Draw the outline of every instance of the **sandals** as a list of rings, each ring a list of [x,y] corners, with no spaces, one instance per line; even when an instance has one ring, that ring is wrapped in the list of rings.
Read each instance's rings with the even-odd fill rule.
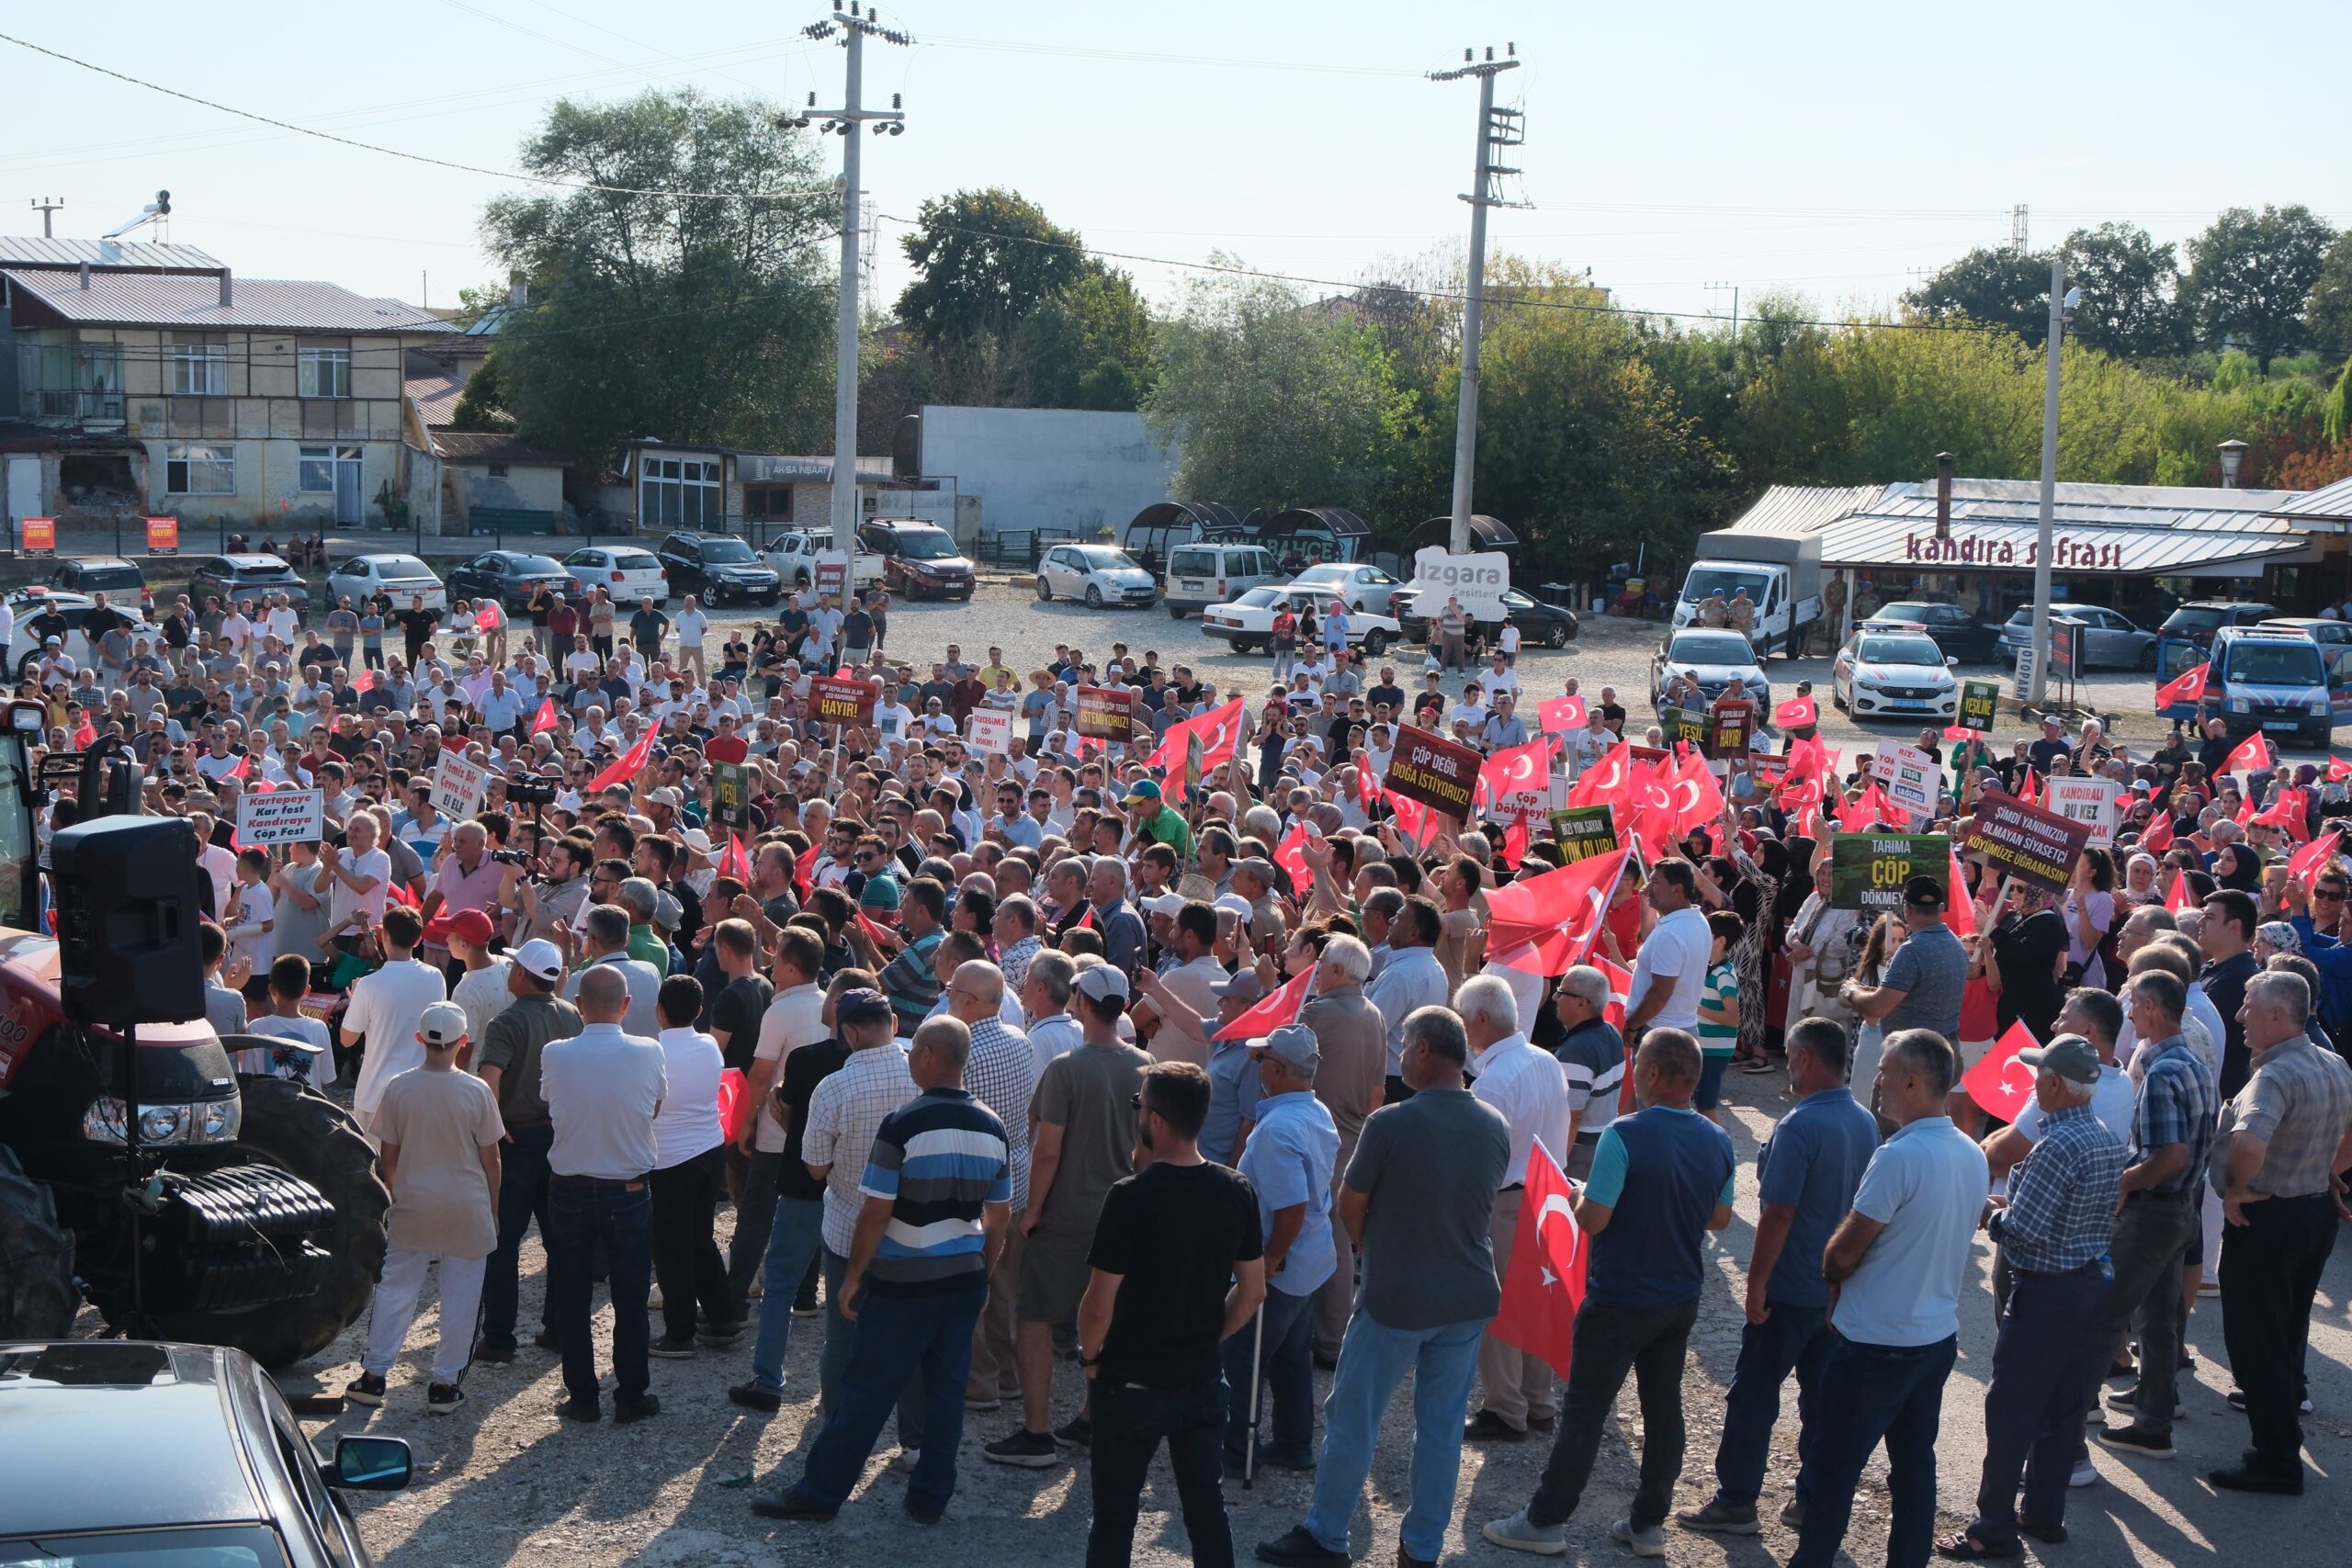
[[[1944,1557],[1966,1562],[2015,1558],[2020,1555],[2021,1549],[2013,1543],[2004,1548],[1994,1548],[1981,1545],[1966,1531],[1936,1540],[1935,1547],[1938,1554]]]
[[[1751,1074],[1762,1074],[1773,1071],[1776,1066],[1767,1057],[1758,1056],[1746,1059],[1738,1065],[1741,1071]]]

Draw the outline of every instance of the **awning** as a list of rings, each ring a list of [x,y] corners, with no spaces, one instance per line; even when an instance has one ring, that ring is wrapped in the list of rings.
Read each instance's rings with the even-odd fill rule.
[[[2309,536],[2284,520],[2247,511],[2132,509],[2141,514],[2128,522],[2115,517],[2114,509],[2061,505],[2054,511],[2051,565],[2052,571],[2098,576],[2250,576],[2306,550]],[[1825,567],[1894,567],[1951,570],[2034,571],[2039,555],[2039,520],[2007,507],[1987,515],[1988,509],[1956,502],[1948,533],[1939,537],[1932,498],[1886,504],[1832,522],[1821,530],[1821,560]]]

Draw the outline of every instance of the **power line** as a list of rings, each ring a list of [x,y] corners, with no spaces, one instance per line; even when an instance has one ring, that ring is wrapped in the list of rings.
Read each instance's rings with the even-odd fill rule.
[[[1393,67],[1182,55],[1015,40],[944,36],[925,32],[922,40],[925,45],[958,49],[1036,54],[1080,59],[1233,69],[1251,69],[1310,74],[1330,74],[1366,77],[1419,77],[1420,72]]]

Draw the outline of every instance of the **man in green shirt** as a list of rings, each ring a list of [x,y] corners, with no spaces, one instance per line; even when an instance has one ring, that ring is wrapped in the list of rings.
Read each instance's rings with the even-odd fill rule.
[[[1165,803],[1159,783],[1148,779],[1134,783],[1121,803],[1129,814],[1130,828],[1138,847],[1156,842],[1169,845],[1182,863],[1193,859],[1193,839],[1190,827],[1182,816]]]

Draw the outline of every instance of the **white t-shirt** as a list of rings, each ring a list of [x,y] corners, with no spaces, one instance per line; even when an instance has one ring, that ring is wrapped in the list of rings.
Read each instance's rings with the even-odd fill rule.
[[[541,1085],[554,1130],[548,1160],[553,1174],[621,1179],[641,1178],[654,1167],[657,1154],[653,1126],[667,1095],[666,1055],[655,1039],[627,1034],[616,1024],[588,1023],[577,1036],[549,1043],[541,1056]]]
[[[413,958],[389,964],[354,982],[343,1028],[347,1036],[366,1036],[366,1051],[354,1094],[354,1108],[364,1125],[370,1120],[387,1084],[398,1074],[423,1066],[426,1052],[416,1037],[424,1010],[447,997],[441,972]]]
[[[469,1040],[478,1055],[489,1022],[514,1000],[509,986],[512,959],[498,955],[479,970],[468,972],[452,988],[450,998],[467,1013]]]
[[[663,1052],[667,1090],[654,1122],[657,1168],[671,1168],[721,1145],[725,1139],[717,1102],[724,1058],[712,1036],[689,1028],[664,1029],[658,1041]]]
[[[795,1049],[821,1042],[827,1037],[821,1016],[824,989],[813,983],[775,993],[762,1018],[753,1059],[775,1062],[779,1081],[785,1058]],[[789,1135],[774,1112],[775,1100],[772,1092],[761,1109],[755,1130],[755,1149],[760,1153],[780,1154],[786,1149]]]
[[[270,610],[265,618],[265,625],[267,634],[277,638],[281,643],[291,646],[300,624],[297,613],[289,606],[280,605]]]
[[[198,852],[198,861],[211,881],[213,908],[211,911],[216,921],[224,922],[235,891],[234,872],[236,857],[230,850],[216,844],[208,844]]]
[[[304,1016],[282,1017],[269,1013],[250,1019],[245,1032],[302,1042],[321,1048],[310,1060],[308,1080],[313,1088],[324,1093],[334,1080],[335,1070],[328,1029],[324,1021]],[[248,1072],[271,1072],[271,1066],[266,1060],[249,1066],[247,1058],[264,1055],[258,1051],[239,1052],[238,1070]]]
[[[330,900],[330,925],[338,924],[354,912],[364,912],[370,923],[380,919],[386,906],[392,867],[387,852],[378,848],[359,856],[346,852],[338,868],[357,878],[375,878],[375,886],[366,894],[354,893],[339,876],[334,878]]]
[[[1698,1013],[1713,938],[1704,917],[1695,906],[1688,906],[1660,919],[1640,948],[1628,999],[1629,1009],[1639,1005],[1655,979],[1671,978],[1672,987],[1663,1007],[1649,1020],[1648,1028],[1672,1027],[1696,1032]]]
[[[672,630],[675,633],[681,649],[699,648],[703,645],[708,619],[699,609],[682,611],[672,620]]]
[[[254,975],[266,974],[274,955],[273,937],[267,928],[274,919],[274,899],[266,883],[232,887],[224,925],[230,934],[228,953],[232,959],[241,955],[251,962]]]

